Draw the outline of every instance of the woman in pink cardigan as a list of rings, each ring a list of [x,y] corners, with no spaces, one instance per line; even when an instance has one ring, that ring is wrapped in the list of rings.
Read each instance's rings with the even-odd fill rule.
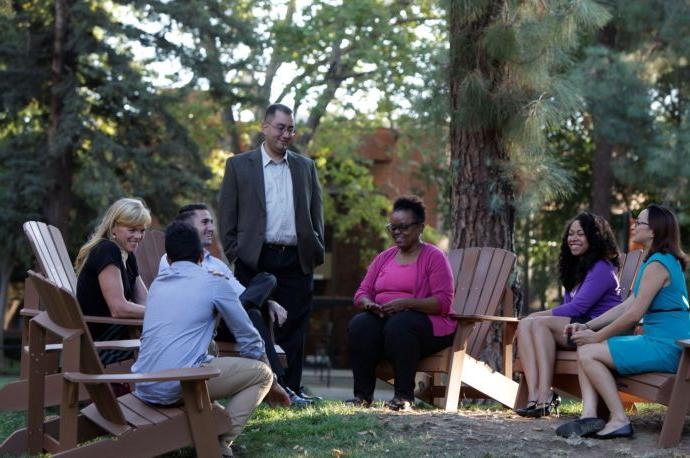
[[[348,328],[348,345],[353,371],[355,399],[348,401],[359,406],[368,407],[372,402],[376,379],[375,368],[382,359],[388,360],[393,366],[395,377],[395,396],[385,405],[394,410],[409,410],[414,402],[414,380],[417,364],[420,359],[451,345],[456,325],[455,321],[447,317],[453,300],[454,282],[450,266],[443,252],[434,246],[420,241],[425,219],[425,206],[417,196],[399,197],[395,202],[387,227],[396,244],[375,257],[354,297],[355,306],[364,310],[352,319]]]

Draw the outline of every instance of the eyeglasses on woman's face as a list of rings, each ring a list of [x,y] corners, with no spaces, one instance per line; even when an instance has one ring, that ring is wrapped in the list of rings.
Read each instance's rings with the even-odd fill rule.
[[[648,222],[642,221],[639,218],[635,220],[633,222],[634,227],[635,226],[649,226],[649,224]]]
[[[390,223],[386,225],[386,229],[391,233],[403,232],[407,232],[409,230],[413,227],[419,224],[419,222],[411,222],[413,223],[403,224],[394,224]]]

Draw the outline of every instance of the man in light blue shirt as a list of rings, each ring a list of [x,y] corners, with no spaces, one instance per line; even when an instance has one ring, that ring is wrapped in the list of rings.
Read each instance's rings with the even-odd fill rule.
[[[183,206],[174,220],[188,223],[197,230],[204,249],[202,266],[226,279],[247,312],[250,319],[263,339],[267,357],[270,365],[282,386],[285,371],[276,352],[269,328],[266,323],[266,315],[270,314],[276,323],[281,326],[287,318],[287,311],[275,301],[269,299],[276,286],[276,280],[274,276],[263,272],[256,275],[251,281],[246,288],[237,280],[228,266],[221,260],[210,254],[208,250],[214,242],[215,227],[213,217],[207,205],[203,203],[194,203]],[[226,342],[234,342],[235,338],[223,321],[218,326],[215,340]],[[292,404],[299,407],[303,407],[311,402],[300,397],[284,387],[290,397]],[[160,260],[159,275],[167,270],[169,266],[165,253]]]
[[[221,374],[207,382],[211,399],[230,398],[226,408],[231,420],[231,432],[222,438],[227,448],[240,433],[247,420],[267,393],[279,402],[288,402],[266,361],[263,341],[239,302],[237,293],[226,279],[201,266],[203,252],[199,236],[195,228],[186,223],[174,222],[166,230],[165,246],[170,266],[153,281],[148,295],[139,355],[131,370],[135,373],[145,373],[171,369],[208,365],[220,368]],[[235,336],[242,358],[229,357],[215,358],[206,352],[215,328],[215,316],[218,312]],[[134,394],[148,403],[163,405],[177,404],[181,399],[181,388],[178,382],[137,383]]]

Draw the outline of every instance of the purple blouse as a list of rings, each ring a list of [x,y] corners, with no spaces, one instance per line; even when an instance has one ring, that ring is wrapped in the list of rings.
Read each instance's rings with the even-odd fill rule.
[[[566,291],[563,303],[551,310],[554,316],[573,317],[583,317],[588,320],[599,316],[622,302],[620,294],[620,287],[615,268],[608,260],[598,260],[590,269],[582,283],[570,291]]]

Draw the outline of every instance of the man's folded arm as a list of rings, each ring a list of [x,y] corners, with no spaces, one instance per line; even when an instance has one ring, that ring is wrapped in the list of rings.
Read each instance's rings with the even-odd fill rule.
[[[265,352],[264,344],[262,339],[240,302],[238,296],[234,290],[226,283],[221,289],[221,294],[218,296],[216,306],[227,326],[238,344],[240,356],[253,359],[260,360]]]

